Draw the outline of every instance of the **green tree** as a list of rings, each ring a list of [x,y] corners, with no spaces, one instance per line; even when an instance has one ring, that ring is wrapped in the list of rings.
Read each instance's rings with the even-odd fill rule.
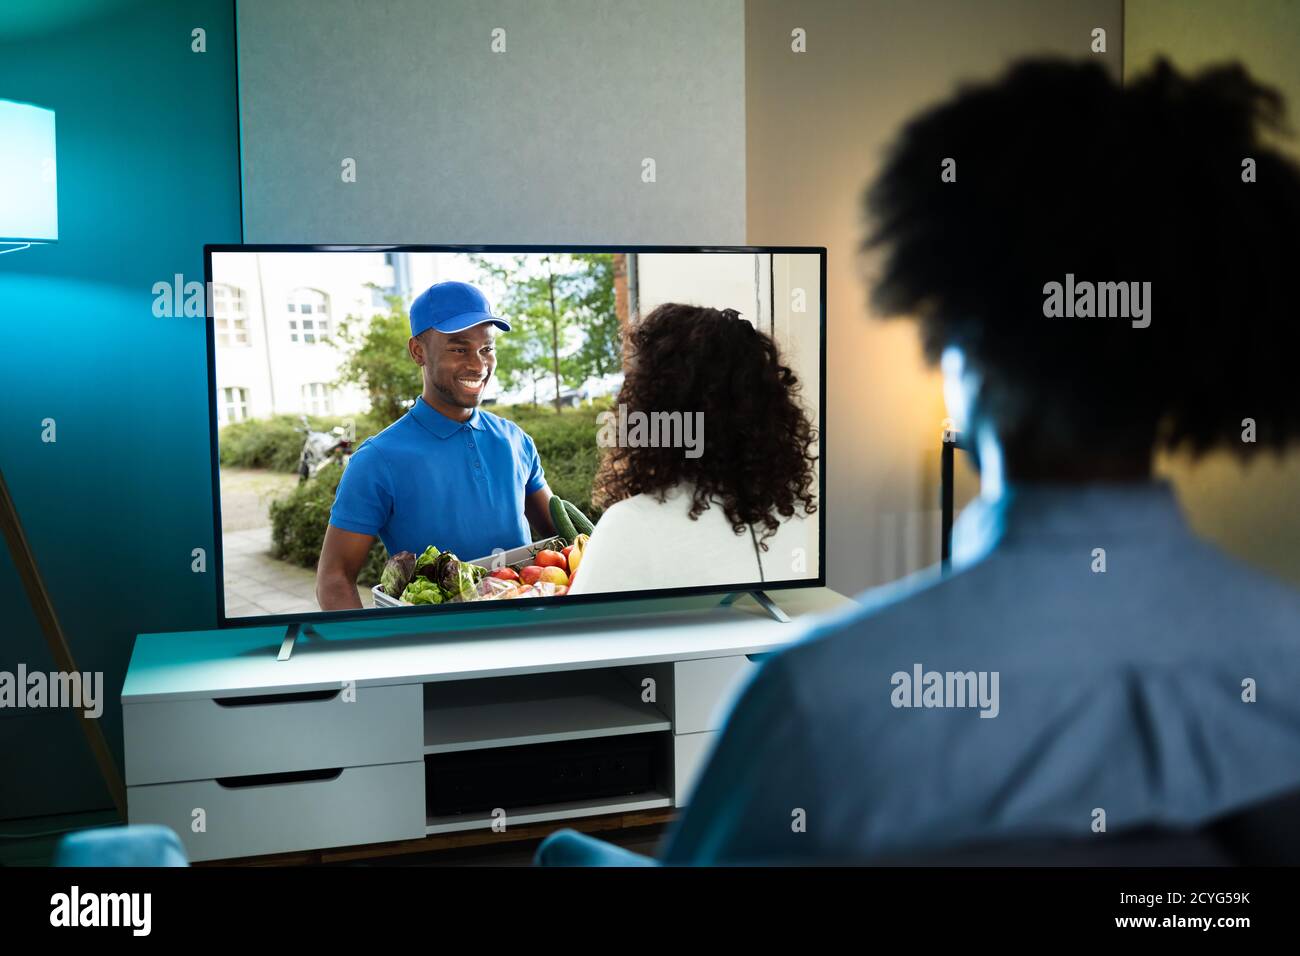
[[[583,334],[581,346],[569,359],[570,374],[578,381],[617,372],[622,366],[622,336],[615,305],[613,255],[600,253],[576,253],[569,257],[578,268],[566,274],[563,281],[567,299],[574,304],[575,320]]]
[[[339,323],[336,338],[348,354],[340,369],[339,384],[352,384],[366,389],[370,398],[372,415],[383,425],[391,424],[404,414],[410,400],[422,392],[421,368],[413,362],[407,350],[410,333],[409,316],[400,296],[387,296],[389,311],[375,316],[367,323],[358,317],[349,315]]]
[[[618,370],[621,360],[621,335],[615,309],[612,254],[566,254],[547,253],[539,257],[518,255],[509,266],[491,262],[481,257],[472,258],[479,270],[503,284],[505,291],[495,308],[512,323],[512,332],[497,339],[497,373],[511,388],[526,383],[533,385],[535,405],[537,383],[547,376],[554,380],[556,411],[560,410],[563,383],[577,384],[589,377]]]
[[[516,315],[511,318],[512,331],[507,334],[499,334],[495,340],[497,364],[495,373],[498,379],[507,389],[514,390],[531,386],[533,394],[532,404],[537,405],[538,384],[547,376],[548,332],[545,321],[537,317]]]

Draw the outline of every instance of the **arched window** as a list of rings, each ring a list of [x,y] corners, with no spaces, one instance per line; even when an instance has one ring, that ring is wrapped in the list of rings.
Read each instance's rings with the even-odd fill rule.
[[[246,347],[251,344],[248,325],[248,314],[243,289],[223,284],[213,284],[213,319],[215,327],[216,342],[219,347]]]
[[[309,288],[298,288],[291,293],[286,307],[288,314],[288,322],[291,342],[302,344],[318,344],[328,335],[330,322],[328,297],[321,291]]]

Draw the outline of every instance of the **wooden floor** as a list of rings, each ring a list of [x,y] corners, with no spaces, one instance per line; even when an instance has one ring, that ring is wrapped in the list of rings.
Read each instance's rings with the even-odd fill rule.
[[[306,852],[199,863],[203,866],[253,865],[258,866],[333,865],[530,865],[538,844],[553,831],[563,828],[576,829],[640,853],[653,855],[659,840],[676,813],[671,809],[658,809],[518,826],[498,834],[487,829],[437,835],[409,841],[356,847],[331,848]]]
[[[202,866],[310,866],[314,865],[391,866],[529,866],[539,842],[556,829],[570,828],[586,832],[637,853],[653,856],[675,813],[671,808],[521,826],[499,833],[482,830],[432,836],[419,840],[198,863]],[[113,811],[0,822],[0,866],[49,866],[62,833],[91,827],[120,825]]]
[[[358,861],[362,865],[441,866],[530,866],[540,839],[535,838],[508,844],[488,844],[472,847],[445,849],[423,854],[412,854],[408,856],[374,858]],[[597,834],[600,838],[634,852],[649,856],[654,856],[667,826],[661,824]]]
[[[65,832],[94,827],[118,825],[121,821],[114,810],[0,821],[0,866],[49,866],[57,845]]]

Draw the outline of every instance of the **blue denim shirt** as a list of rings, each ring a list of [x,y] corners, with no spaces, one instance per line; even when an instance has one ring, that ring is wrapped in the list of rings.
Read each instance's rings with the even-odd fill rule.
[[[804,638],[766,661],[736,704],[684,814],[666,837],[665,863],[854,862],[975,842],[1089,835],[1103,812],[1107,832],[1141,825],[1188,826],[1300,785],[1300,593],[1228,557],[1190,533],[1166,484],[1137,485],[1032,487],[1016,488],[992,506],[979,500],[961,514],[954,532],[955,573],[942,580],[933,570],[858,597],[861,604],[814,623]],[[996,717],[979,699],[980,688],[997,690]]]

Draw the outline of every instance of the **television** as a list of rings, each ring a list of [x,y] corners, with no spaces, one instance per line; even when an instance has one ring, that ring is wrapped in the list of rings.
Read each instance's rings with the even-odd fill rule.
[[[206,245],[208,380],[219,625],[311,624],[322,621],[538,607],[701,594],[754,594],[774,616],[783,617],[763,591],[824,586],[825,249],[812,247],[385,245]],[[795,510],[772,525],[726,523],[717,497],[695,520],[713,522],[717,559],[681,554],[669,574],[645,574],[637,561],[620,561],[602,516],[625,501],[619,547],[629,548],[629,507],[660,496],[625,494],[648,474],[722,473],[755,466],[753,450],[767,447],[775,430],[801,449],[787,479],[764,473],[745,484],[795,487]],[[637,356],[631,340],[638,330],[669,329],[668,312],[679,325],[667,342],[694,341],[691,353]],[[683,366],[701,373],[697,391],[667,389],[676,408],[641,408],[648,390],[680,379]],[[708,374],[722,360],[750,363],[757,346],[770,367],[733,370],[723,382]],[[749,409],[749,394],[768,396],[771,422]],[[742,561],[725,531],[754,553]],[[766,385],[724,400],[750,380]],[[677,372],[646,375],[654,361]]]

